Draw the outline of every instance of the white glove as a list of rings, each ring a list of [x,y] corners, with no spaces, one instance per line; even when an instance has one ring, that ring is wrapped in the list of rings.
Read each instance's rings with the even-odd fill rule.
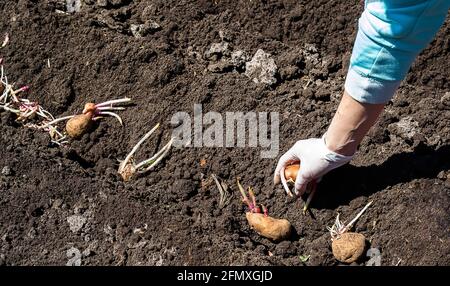
[[[284,187],[287,193],[291,195],[284,178],[284,168],[292,164],[300,162],[300,168],[295,181],[295,195],[301,195],[304,193],[309,182],[320,179],[323,175],[332,170],[345,164],[351,160],[354,156],[345,156],[329,150],[325,143],[325,135],[321,138],[314,138],[298,141],[283,155],[279,159],[275,172],[274,179],[274,183],[277,184],[280,182],[280,175]]]

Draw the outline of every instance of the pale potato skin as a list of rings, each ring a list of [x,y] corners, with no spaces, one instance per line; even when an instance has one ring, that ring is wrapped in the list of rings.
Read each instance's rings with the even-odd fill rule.
[[[354,262],[359,259],[363,253],[365,248],[365,238],[363,234],[351,232],[347,232],[340,235],[340,238],[333,240],[332,245],[332,251],[335,258],[339,261],[345,263],[350,263]]]
[[[287,166],[285,169],[285,177],[287,181],[295,182],[296,180],[297,175],[300,168],[300,165],[298,164],[292,164],[294,165]]]
[[[247,212],[246,217],[251,227],[259,234],[276,242],[279,241],[284,240],[290,237],[291,233],[292,227],[289,221],[285,219],[276,219],[269,216],[265,216],[264,214]]]
[[[92,115],[89,111],[89,113],[76,115],[74,117],[67,121],[66,126],[66,130],[69,136],[73,138],[78,138],[88,131],[91,126],[92,123],[91,118],[92,120]]]
[[[131,180],[131,179],[134,175],[136,171],[133,165],[129,163],[128,163],[122,171],[123,172],[119,172],[119,173],[124,181],[126,182]]]

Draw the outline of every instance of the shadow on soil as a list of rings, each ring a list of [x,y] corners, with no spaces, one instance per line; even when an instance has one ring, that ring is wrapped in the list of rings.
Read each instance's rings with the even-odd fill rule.
[[[319,193],[322,199],[314,201],[314,208],[322,208],[333,209],[341,205],[348,204],[351,200],[361,196],[369,196],[388,187],[401,183],[406,183],[415,179],[426,178],[435,178],[441,171],[450,170],[450,145],[445,145],[436,150],[431,147],[423,146],[415,148],[414,152],[407,152],[396,154],[392,156],[380,165],[374,165],[359,167],[347,165],[337,169],[328,174],[321,183],[319,187],[325,191]]]

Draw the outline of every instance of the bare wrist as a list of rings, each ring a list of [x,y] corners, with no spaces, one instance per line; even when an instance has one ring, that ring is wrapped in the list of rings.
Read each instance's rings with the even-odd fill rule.
[[[384,104],[367,104],[358,102],[345,92],[336,112],[324,138],[325,144],[329,150],[342,155],[351,156],[355,153],[358,146],[368,131],[375,122],[383,109]]]

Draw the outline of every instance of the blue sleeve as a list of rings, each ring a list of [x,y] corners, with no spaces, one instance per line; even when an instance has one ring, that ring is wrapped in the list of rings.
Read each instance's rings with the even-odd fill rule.
[[[352,54],[350,65],[345,84],[345,88],[348,94],[360,102],[369,103],[385,103],[390,100],[407,73],[416,56],[429,44],[445,20],[450,4],[450,0],[388,0],[382,1],[366,0],[365,9],[359,20],[359,27]]]

